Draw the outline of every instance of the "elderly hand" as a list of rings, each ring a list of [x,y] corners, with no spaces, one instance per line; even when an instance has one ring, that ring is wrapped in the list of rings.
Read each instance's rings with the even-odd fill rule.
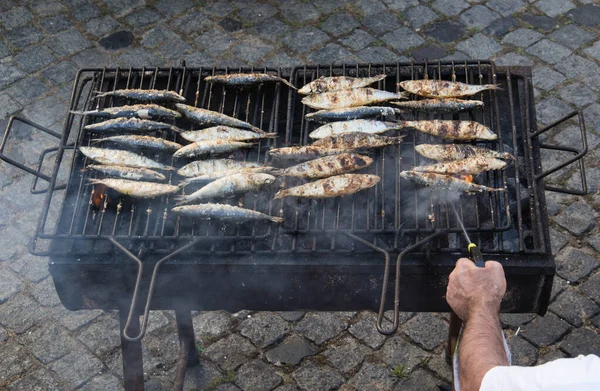
[[[446,294],[446,300],[455,313],[465,322],[474,314],[478,313],[487,314],[498,314],[500,309],[500,305],[506,290],[506,281],[502,265],[495,261],[487,261],[484,268],[478,267],[471,261],[465,258],[462,258],[457,261],[455,268],[449,277],[449,281]]]

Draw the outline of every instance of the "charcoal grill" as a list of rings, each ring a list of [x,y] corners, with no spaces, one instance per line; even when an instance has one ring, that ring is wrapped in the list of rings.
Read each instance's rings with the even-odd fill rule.
[[[129,103],[119,98],[92,99],[93,92],[129,88],[150,88],[176,90],[187,98],[187,103],[225,113],[247,121],[281,137],[262,141],[253,150],[240,152],[238,158],[265,163],[270,147],[306,144],[315,124],[303,118],[310,109],[302,105],[296,92],[280,83],[268,83],[241,89],[204,83],[203,78],[215,74],[256,71],[277,74],[300,87],[320,76],[346,75],[351,76],[388,75],[376,87],[397,92],[396,83],[406,79],[437,78],[480,84],[501,84],[502,90],[486,91],[474,97],[485,101],[485,109],[440,116],[410,112],[402,115],[417,119],[468,119],[482,122],[498,134],[498,141],[477,144],[516,155],[516,160],[505,170],[479,176],[478,184],[507,188],[507,192],[452,198],[399,179],[398,172],[426,162],[413,151],[416,144],[433,141],[433,137],[408,130],[403,144],[372,154],[376,162],[366,171],[381,176],[379,185],[349,197],[320,201],[296,199],[271,200],[278,186],[231,201],[262,212],[286,218],[283,224],[249,223],[224,225],[217,222],[195,222],[170,214],[173,197],[138,202],[85,184],[94,173],[82,170],[87,163],[77,147],[90,144],[97,135],[81,130],[94,119],[68,115],[62,135],[14,116],[10,119],[0,147],[0,158],[35,175],[31,193],[45,193],[42,214],[30,246],[31,254],[50,256],[49,268],[62,304],[69,309],[119,309],[126,390],[143,388],[140,341],[145,332],[148,310],[175,309],[182,350],[175,387],[181,387],[186,365],[197,361],[191,323],[191,310],[318,310],[339,311],[381,308],[377,328],[388,335],[398,328],[398,311],[450,311],[444,298],[448,275],[467,245],[451,205],[456,204],[467,231],[487,259],[500,260],[507,274],[508,290],[501,311],[546,313],[555,270],[549,239],[544,190],[581,194],[587,191],[582,157],[588,152],[583,117],[577,111],[543,129],[537,129],[530,69],[526,67],[497,67],[490,61],[372,64],[284,68],[189,68],[184,65],[169,68],[83,69],[78,72],[72,92],[69,110],[87,110]],[[58,146],[43,151],[37,167],[29,167],[4,153],[12,128],[20,122],[59,139]],[[582,147],[551,145],[540,142],[540,136],[565,121],[576,121],[581,133]],[[581,190],[544,186],[543,178],[571,164],[580,165]],[[572,154],[566,161],[543,172],[539,152],[546,148]],[[386,330],[380,323],[386,309],[395,309],[394,326]],[[45,160],[56,153],[51,174],[42,173]],[[191,130],[192,124],[179,119],[177,126]],[[60,172],[67,182],[60,183]],[[295,181],[286,178],[288,187]],[[395,273],[390,272],[395,258]]]

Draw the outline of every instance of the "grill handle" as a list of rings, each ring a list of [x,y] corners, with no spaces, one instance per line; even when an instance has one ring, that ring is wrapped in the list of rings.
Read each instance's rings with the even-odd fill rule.
[[[10,133],[14,130],[12,126],[16,123],[22,123],[43,132],[60,140],[62,135],[35,123],[23,118],[16,116],[11,116],[7,124],[4,134],[0,143],[0,159],[22,170],[35,176],[34,181],[30,190],[31,194],[41,194],[47,192],[50,188],[41,189],[37,189],[38,180],[41,179],[47,182],[51,183],[51,177],[42,173],[42,167],[46,156],[50,153],[56,152],[59,148],[55,147],[44,149],[40,155],[37,168],[36,170],[19,162],[6,155],[5,150],[9,139]],[[54,190],[61,190],[66,188],[66,184],[59,185],[55,185]],[[73,149],[73,145],[69,146],[66,146],[65,149]],[[57,160],[54,165],[58,164]]]
[[[580,149],[570,146],[565,146],[556,144],[540,143],[540,149],[563,151],[572,153],[573,157],[535,176],[536,181],[541,180],[547,176],[558,171],[574,162],[578,161],[581,181],[581,190],[576,190],[552,186],[545,186],[545,190],[554,192],[578,195],[585,195],[588,193],[587,182],[585,174],[585,169],[583,157],[587,154],[588,148],[586,129],[583,113],[580,111],[573,111],[568,115],[541,129],[532,134],[531,138],[538,137],[543,134],[566,121],[576,116],[578,117],[578,122],[581,135],[582,148]]]

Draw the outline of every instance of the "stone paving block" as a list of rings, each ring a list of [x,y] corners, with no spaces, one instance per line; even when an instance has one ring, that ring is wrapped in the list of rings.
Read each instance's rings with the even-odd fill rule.
[[[593,62],[575,54],[573,54],[562,61],[556,65],[556,70],[557,70],[565,75],[570,78],[585,77],[600,71],[600,67]]]
[[[324,365],[317,365],[314,363],[310,362],[293,372],[292,376],[303,390],[310,391],[314,391],[331,390],[335,389],[344,383],[344,378],[338,373],[332,369]]]
[[[252,359],[258,354],[258,350],[246,339],[233,333],[232,335],[220,340],[206,348],[203,354],[212,361],[219,365],[222,369],[226,371],[235,369],[242,364]]]
[[[356,62],[356,57],[350,52],[346,49],[336,44],[330,43],[324,47],[316,51],[308,56],[309,62],[316,64],[328,64],[332,62],[332,61],[338,64]]]
[[[536,87],[545,90],[552,90],[558,85],[565,81],[566,77],[560,73],[555,71],[548,67],[544,66],[538,67],[533,68],[532,72],[533,78],[533,82]]]
[[[535,364],[538,358],[538,349],[528,342],[519,336],[511,335],[507,337],[507,343],[509,347],[511,354],[511,361],[512,365],[523,366],[531,366]]]
[[[386,6],[381,1],[377,0],[356,0],[351,3],[353,8],[359,13],[366,17],[375,14],[382,12],[386,10]]]
[[[30,76],[20,80],[7,89],[5,91],[14,99],[22,105],[27,105],[46,95],[50,92],[50,87],[38,77],[34,76]]]
[[[185,11],[193,7],[194,3],[190,0],[183,0],[174,2],[167,0],[159,0],[153,4],[155,8],[168,17],[171,17],[175,15],[180,14]]]
[[[462,13],[459,17],[460,22],[468,27],[474,28],[480,30],[485,28],[498,18],[500,18],[499,14],[482,5],[475,5],[466,11]]]
[[[525,28],[521,28],[513,31],[508,34],[503,38],[502,42],[508,44],[524,48],[528,47],[539,40],[545,36],[536,31],[529,29]]]
[[[124,19],[127,24],[135,28],[141,28],[147,26],[160,20],[162,16],[155,11],[145,8],[130,14]]]
[[[299,320],[304,316],[306,312],[304,311],[281,311],[276,313],[284,319],[290,322],[295,322]]]
[[[568,289],[561,293],[548,308],[560,317],[576,327],[581,327],[584,321],[591,318],[598,313],[600,309],[594,302],[589,299],[570,289]]]
[[[0,24],[4,29],[9,30],[19,27],[27,25],[32,20],[34,16],[24,7],[16,7],[8,11],[0,13]]]
[[[47,364],[60,358],[81,346],[70,336],[66,330],[59,325],[54,323],[48,323],[42,325],[32,332],[23,335],[20,342],[29,347],[33,355],[42,363]]]
[[[535,318],[535,314],[500,314],[500,319],[501,323],[504,327],[508,327],[516,330],[518,328],[529,322]]]
[[[524,1],[520,0],[492,0],[486,3],[487,6],[504,16],[508,16],[525,8],[527,5]]]
[[[195,333],[199,339],[209,338],[212,339],[220,337],[228,333],[233,325],[233,320],[230,313],[223,311],[207,311],[199,314],[193,318],[193,325]]]
[[[502,50],[502,47],[494,40],[480,33],[471,38],[467,39],[456,46],[457,49],[468,54],[471,58],[478,59],[485,59],[493,57],[497,53]]]
[[[555,274],[553,281],[553,285],[551,294],[550,301],[552,301],[562,292],[570,286],[570,282],[556,275]]]
[[[348,317],[346,313],[340,312],[308,312],[300,322],[296,324],[295,329],[314,342],[320,344],[334,337],[344,330],[348,327],[347,319]]]
[[[60,56],[65,56],[74,54],[92,46],[92,43],[78,31],[73,29],[71,30],[63,31],[52,37],[45,40],[45,44],[56,53]]]
[[[64,390],[64,388],[57,383],[49,370],[42,368],[41,368],[28,372],[18,379],[9,385],[7,389],[10,391],[51,391]]]
[[[358,322],[354,324],[349,328],[349,332],[362,342],[374,349],[376,349],[383,345],[385,341],[385,336],[384,336],[378,332],[375,326],[377,317],[373,312],[365,312]]]
[[[452,379],[451,366],[447,364],[446,359],[446,355],[445,350],[443,350],[436,355],[432,356],[425,362],[425,366],[435,373],[438,377],[442,379],[447,383],[451,383]],[[421,371],[421,369],[418,369],[410,375],[410,377],[415,376],[417,372]]]
[[[551,313],[547,313],[544,317],[537,317],[523,329],[523,327],[519,335],[538,347],[551,345],[569,332],[570,327],[567,323]]]
[[[262,3],[260,4],[256,4],[251,7],[244,7],[237,11],[237,14],[240,20],[247,23],[252,23],[252,24],[260,22],[273,16],[278,12],[277,8],[269,4]]]
[[[600,328],[600,315],[598,315],[592,319],[592,323],[596,328]]]
[[[3,342],[7,340],[8,338],[8,334],[6,330],[2,327],[0,325],[0,342]]]
[[[8,47],[4,42],[0,41],[0,59],[3,59],[11,54],[11,50]]]
[[[381,38],[386,44],[397,51],[402,52],[413,47],[419,46],[425,42],[421,37],[408,28],[402,27],[398,29],[385,35]]]
[[[0,324],[18,334],[22,334],[47,316],[47,311],[42,307],[26,295],[18,293],[0,306]]]
[[[545,33],[551,32],[552,31],[559,27],[558,23],[552,18],[545,15],[533,15],[529,13],[524,14],[519,16],[519,17],[524,23],[528,24]]]
[[[147,66],[145,67],[163,66],[165,65],[165,61],[161,59],[152,52],[143,48],[135,48],[130,50],[124,51],[113,60],[110,62],[112,66],[132,67],[138,67]],[[178,65],[179,61],[172,65]]]
[[[531,54],[550,64],[555,64],[569,56],[571,53],[570,49],[566,48],[566,47],[551,41],[547,39],[544,39],[529,47],[526,51]]]
[[[66,116],[68,106],[60,101],[57,101],[56,97],[52,96],[49,96],[26,107],[23,111],[23,116],[35,123],[49,128],[58,121],[63,120]]]
[[[567,13],[568,17],[576,23],[582,25],[590,27],[596,27],[598,23],[600,16],[600,7],[596,4],[587,4],[571,10]]]
[[[587,253],[569,246],[568,246],[556,257],[557,269],[557,274],[563,278],[571,282],[576,282],[580,279],[590,274],[591,271],[598,267],[600,261],[593,256]]]
[[[92,379],[82,387],[79,389],[87,391],[98,391],[117,390],[121,390],[122,386],[120,380],[116,377],[110,374],[103,374],[98,376],[97,376]]]
[[[125,16],[133,11],[134,9],[139,8],[144,5],[144,0],[103,0],[112,13],[119,17]]]
[[[543,12],[547,15],[551,17],[556,17],[563,14],[572,9],[576,7],[571,1],[565,0],[540,0],[535,3],[536,8]]]
[[[584,111],[584,115],[587,129],[590,129],[600,135],[600,105],[598,102],[587,107]]]
[[[290,56],[286,53],[282,52],[277,52],[269,57],[265,61],[265,66],[280,67],[284,67],[297,66],[302,65],[305,61],[298,59],[300,58]]]
[[[439,46],[434,44],[432,45],[420,48],[412,52],[411,55],[415,60],[420,61],[424,59],[428,59],[431,60],[436,59],[440,59],[446,56],[446,52],[443,48]]]
[[[63,4],[58,1],[49,1],[47,2],[37,3],[37,2],[31,5],[31,8],[36,15],[41,16],[50,16],[62,13],[68,10],[67,5]]]
[[[259,360],[255,360],[243,365],[236,371],[236,383],[242,390],[255,391],[268,391],[282,383],[282,379],[270,366]]]
[[[560,344],[560,348],[564,351],[571,357],[575,357],[579,355],[598,354],[600,351],[600,339],[595,331],[585,328],[580,328],[575,330]]]
[[[381,63],[398,61],[398,57],[396,54],[385,48],[380,46],[370,46],[357,53],[358,57],[361,62],[381,62]]]
[[[549,228],[550,235],[551,249],[553,254],[555,254],[563,248],[568,242],[568,241],[567,237],[558,231],[553,227]]]
[[[426,390],[436,390],[442,383],[432,375],[423,369],[419,369],[414,372],[408,375],[408,377],[399,381],[397,385],[394,389],[394,391],[409,390],[415,390],[419,389]]]
[[[390,10],[399,11],[403,11],[409,7],[414,6],[419,4],[419,0],[383,0],[383,2]]]
[[[55,34],[62,31],[69,29],[73,23],[64,15],[57,15],[49,17],[38,20],[38,24],[48,33],[51,34]]]
[[[298,2],[298,3],[290,5],[285,6],[280,8],[280,14],[289,22],[299,24],[309,24],[317,20],[321,16],[321,12],[311,4],[304,3]]]
[[[77,70],[78,69],[75,64],[68,60],[64,60],[64,61],[54,64],[43,70],[42,69],[41,75],[44,79],[52,83],[53,85],[58,86],[62,85],[68,82],[73,82],[75,78]]]
[[[423,31],[425,34],[441,42],[453,42],[457,40],[466,34],[466,30],[461,23],[458,23],[452,20],[443,20],[432,24],[424,28]]]
[[[0,344],[0,368],[3,368],[0,372],[0,384],[1,384],[14,377],[30,369],[34,364],[34,359],[28,355],[26,347],[20,345],[14,341],[10,341],[6,343]]]
[[[362,25],[366,27],[376,35],[380,35],[392,30],[396,28],[401,22],[396,15],[387,11],[377,14],[372,15],[365,17],[362,21]]]
[[[78,387],[97,374],[103,369],[103,364],[95,357],[83,349],[80,349],[72,352],[51,364],[47,367],[54,372],[67,384],[71,387],[74,388]]]
[[[178,37],[177,39],[163,43],[156,48],[154,52],[162,56],[166,60],[168,64],[172,63],[177,64],[180,59],[185,57],[185,55],[194,51],[194,48]]]
[[[11,63],[0,63],[0,90],[20,79],[25,76],[25,73]]]
[[[498,57],[495,61],[496,65],[505,66],[534,66],[535,62],[530,58],[519,54],[514,52],[510,52]]]
[[[82,22],[101,16],[102,13],[98,7],[92,3],[88,3],[84,5],[86,6],[81,6],[84,4],[80,4],[71,8],[71,17],[72,17],[81,22]]]
[[[60,304],[60,300],[57,294],[52,278],[47,278],[41,282],[34,285],[30,288],[29,292],[37,302],[46,307],[52,307],[56,306]]]
[[[434,21],[438,18],[437,14],[427,7],[425,6],[419,5],[405,11],[404,15],[410,24],[414,29],[418,29],[421,27]]]
[[[581,284],[581,292],[585,294],[589,298],[595,301],[600,305],[600,272],[596,272],[596,273],[589,277],[585,283]]]
[[[277,40],[290,31],[290,27],[286,24],[275,18],[271,18],[261,23],[255,25],[252,30],[256,35],[265,40],[272,42]]]
[[[456,16],[465,9],[469,8],[469,4],[462,0],[451,0],[447,1],[441,0],[437,0],[432,5],[434,9],[443,14],[447,16]]]
[[[15,294],[23,289],[23,285],[19,278],[5,268],[1,268],[0,271],[0,304],[5,302]]]
[[[91,35],[95,37],[101,37],[117,30],[120,26],[119,22],[107,15],[102,17],[93,19],[87,22],[84,27],[87,32]]]
[[[294,336],[294,335],[287,338],[275,347],[267,351],[265,355],[268,361],[274,365],[279,366],[286,364],[298,365],[304,357],[312,356],[318,353],[318,349],[306,339],[300,336]]]
[[[597,40],[592,46],[587,48],[582,51],[586,53],[586,54],[600,61],[600,40]]]
[[[582,46],[586,44],[595,38],[594,35],[574,25],[567,25],[549,35],[549,38],[563,45],[575,50]]]
[[[507,17],[501,18],[494,21],[484,29],[482,31],[483,34],[490,36],[494,36],[499,38],[503,37],[511,31],[516,28],[520,26],[519,21],[514,18],[515,17]]]
[[[14,226],[9,225],[4,227],[0,227],[0,260],[6,261],[12,259],[18,251],[20,247],[22,248],[27,245],[27,240],[21,232]],[[4,100],[0,94],[0,104],[6,104],[0,113],[5,115],[3,118],[7,118],[11,114],[21,109],[21,106],[15,101],[7,96],[6,95]],[[8,179],[3,185],[14,184],[16,180]],[[0,177],[0,178],[4,179],[6,178]]]
[[[432,350],[447,339],[447,324],[430,313],[419,313],[407,322],[403,327],[404,333],[410,337],[414,341],[428,350]]]
[[[50,311],[51,316],[56,320],[63,326],[70,330],[70,331],[74,331],[88,324],[104,312],[100,310],[88,310],[70,311],[65,308],[62,305],[51,309],[53,310]]]
[[[330,39],[324,32],[312,26],[305,26],[307,27],[302,27],[285,36],[282,40],[290,49],[300,54],[303,54],[315,47],[323,44]]]
[[[300,391],[300,390],[296,385],[292,384],[285,384],[283,385],[278,387],[273,391]]]
[[[41,30],[36,27],[32,25],[28,25],[10,30],[5,33],[4,38],[14,47],[21,48],[21,49],[33,44],[38,43],[44,38],[44,34]]]
[[[376,354],[379,358],[387,364],[390,368],[394,368],[400,365],[404,365],[407,373],[412,371],[416,367],[430,358],[432,354],[423,350],[415,345],[408,342],[401,337],[395,335],[394,337],[388,338],[383,347]]]
[[[367,362],[365,362],[358,373],[350,379],[349,384],[359,390],[374,390],[378,389],[387,390],[392,388],[397,379],[391,375],[393,374],[385,364],[378,364]]]
[[[76,65],[76,66],[80,68],[97,67],[101,67],[110,65],[114,61],[106,51],[100,51],[99,49],[93,48],[92,49],[88,49],[76,54],[70,58]]]
[[[348,373],[354,370],[357,366],[363,362],[365,358],[371,351],[370,349],[360,343],[355,339],[351,337],[346,337],[341,340],[330,345],[327,350],[322,353],[323,355],[332,365],[343,373]]]
[[[240,41],[238,41],[231,49],[231,53],[235,56],[253,65],[257,65],[257,66],[261,64],[260,59],[266,55],[273,50],[273,46],[262,41],[256,38]]]
[[[180,37],[171,30],[161,25],[159,25],[147,31],[142,37],[141,44],[146,47],[156,47],[162,43],[171,41]]]
[[[560,89],[559,93],[562,99],[580,108],[582,108],[587,105],[596,101],[598,97],[596,93],[595,93],[583,84],[579,83],[575,83],[564,87]]]
[[[103,355],[117,348],[121,344],[119,322],[114,315],[108,315],[95,321],[80,333],[77,339],[84,344],[97,355]]]
[[[579,201],[572,204],[556,217],[555,221],[564,228],[573,234],[573,235],[580,236],[593,228],[595,225],[594,219],[599,215],[593,208],[583,201]]]
[[[241,324],[240,329],[242,335],[248,338],[258,347],[263,348],[268,346],[280,340],[290,329],[290,324],[274,313],[266,312],[261,312],[247,319]]]

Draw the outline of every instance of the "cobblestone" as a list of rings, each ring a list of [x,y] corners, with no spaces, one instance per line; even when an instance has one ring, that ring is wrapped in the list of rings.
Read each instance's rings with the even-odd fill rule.
[[[361,51],[357,53],[360,61],[365,62],[390,62],[397,61],[398,59],[397,55],[392,52],[384,47],[378,47],[370,46]]]
[[[0,304],[3,303],[23,288],[23,285],[19,279],[15,275],[4,269],[0,269]]]
[[[489,58],[494,57],[495,54],[499,52],[502,48],[496,41],[482,34],[478,34],[473,37],[466,40],[457,45],[457,49],[464,52],[473,58]]]
[[[99,391],[114,390],[118,390],[122,388],[120,380],[114,376],[110,374],[103,374],[95,377],[87,383],[85,385],[82,389],[88,391]]]
[[[52,307],[56,306],[60,304],[60,300],[58,296],[53,282],[51,278],[47,278],[41,282],[32,286],[29,292],[37,302],[46,307]]]
[[[383,36],[382,39],[389,46],[398,51],[402,52],[413,47],[419,46],[425,42],[421,37],[413,32],[407,28],[403,27],[398,29]]]
[[[0,324],[18,334],[22,334],[46,316],[47,311],[44,309],[39,307],[39,305],[27,296],[19,293],[13,296],[0,307]]]
[[[527,4],[521,0],[493,0],[486,2],[487,6],[504,16],[508,16],[522,10]]]
[[[400,337],[395,336],[388,339],[381,350],[376,355],[389,366],[393,369],[400,364],[404,365],[406,372],[411,372],[414,368],[432,355],[416,346],[407,342]]]
[[[439,18],[438,17],[435,12],[428,8],[428,7],[420,5],[409,9],[405,12],[405,16],[413,28],[418,29],[425,25],[430,23]]]
[[[351,337],[346,337],[337,344],[333,343],[323,354],[332,365],[343,373],[348,373],[354,370],[358,365],[362,363],[366,356],[370,351],[368,348],[360,343],[355,339]]]
[[[408,375],[408,377],[399,381],[394,391],[409,390],[425,389],[430,390],[435,390],[439,386],[440,382],[433,376],[423,369],[419,369]]]
[[[528,48],[526,51],[531,54],[536,56],[543,61],[551,64],[555,64],[569,56],[572,53],[569,49],[559,44],[553,42],[547,39],[544,39]]]
[[[597,267],[600,263],[596,258],[587,253],[569,246],[556,257],[557,269],[557,274],[569,281],[576,282],[580,279],[589,275],[591,271]]]
[[[203,312],[193,318],[193,322],[194,330],[197,336],[202,339],[205,338],[218,338],[229,332],[233,324],[233,320],[230,314],[224,311],[206,311],[208,312]]]
[[[586,282],[581,285],[581,291],[589,298],[595,301],[600,305],[600,273],[597,272],[589,278]]]
[[[40,30],[34,26],[29,25],[10,30],[4,35],[6,39],[11,42],[12,46],[20,48],[24,48],[32,44],[37,43],[44,37],[44,35],[41,30]]]
[[[74,388],[78,387],[97,374],[102,370],[103,366],[101,362],[95,357],[82,349],[70,353],[57,361],[54,362],[49,365],[49,369],[53,371],[71,387]]]
[[[347,317],[344,313],[324,312],[311,313],[306,314],[304,318],[296,325],[295,329],[317,344],[320,344],[334,337],[349,326],[346,321]]]
[[[594,331],[584,328],[580,328],[575,330],[560,344],[560,348],[566,352],[570,357],[574,357],[578,355],[598,354],[600,350],[600,340]]]
[[[500,319],[503,326],[509,327],[516,330],[519,327],[530,321],[536,317],[532,314],[500,314]]]
[[[549,230],[550,234],[550,237],[552,253],[555,254],[559,252],[568,242],[568,241],[567,237],[552,227],[551,226]]]
[[[68,30],[59,33],[55,36],[46,39],[45,44],[60,56],[64,56],[74,54],[93,45],[77,30]]]
[[[529,29],[521,28],[523,29],[518,29],[511,32],[505,36],[502,42],[512,45],[524,48],[528,47],[542,38],[543,38],[543,35],[533,30]]]
[[[3,88],[11,84],[25,75],[23,72],[13,65],[9,63],[0,63],[0,88]]]
[[[530,58],[514,52],[510,52],[498,57],[495,61],[496,64],[502,66],[532,66],[536,63]]]
[[[289,48],[298,53],[304,53],[317,46],[319,46],[326,42],[329,38],[323,31],[311,26],[309,27],[304,27],[294,31],[286,36],[282,40]]]
[[[466,31],[461,23],[456,22],[451,20],[444,20],[431,24],[422,31],[429,36],[441,42],[453,42],[457,40],[466,34]]]
[[[459,16],[459,20],[465,25],[469,27],[474,28],[479,30],[485,28],[489,25],[494,21],[500,17],[500,15],[486,7],[482,5],[475,5],[463,13]]]
[[[34,331],[24,335],[20,342],[29,346],[34,356],[43,364],[47,364],[64,356],[77,348],[79,344],[60,326],[55,324],[40,327]]]
[[[333,390],[343,384],[344,378],[332,369],[322,365],[317,365],[313,363],[310,363],[293,372],[292,376],[303,390],[310,391]]]
[[[553,314],[548,313],[543,317],[538,317],[528,324],[525,330],[521,330],[522,336],[530,342],[539,347],[551,345],[569,332],[569,325],[564,321],[560,319]]]
[[[565,76],[546,66],[540,67],[535,67],[532,72],[533,76],[533,81],[536,87],[540,88],[544,90],[551,90],[561,83],[566,80]]]
[[[551,32],[559,26],[555,20],[545,15],[534,15],[527,13],[524,14],[519,17],[523,22],[528,24],[536,28],[536,29],[545,33]]]
[[[349,330],[352,335],[353,335],[358,339],[372,348],[375,349],[379,348],[385,341],[385,337],[377,331],[377,330],[374,326],[378,317],[372,312],[364,313],[359,321],[351,326]]]
[[[571,1],[565,0],[540,0],[535,3],[536,7],[547,15],[551,17],[556,17],[576,7]]]
[[[282,378],[266,364],[259,360],[256,360],[249,363],[242,365],[238,370],[236,374],[236,383],[242,390],[257,391],[268,391],[281,384]]]
[[[238,335],[233,334],[209,346],[204,353],[209,359],[217,364],[226,371],[234,369],[257,355],[258,351],[249,341]]]
[[[257,347],[264,348],[280,340],[290,329],[290,325],[280,317],[274,313],[265,312],[263,313],[259,313],[244,321],[240,328],[242,335],[249,338]]]
[[[97,37],[101,37],[107,34],[117,30],[120,26],[116,20],[109,16],[104,16],[99,18],[93,19],[89,21],[85,24],[85,28],[88,33],[93,36]]]
[[[433,8],[434,8],[441,13],[448,16],[453,16],[457,15],[464,10],[469,7],[469,4],[462,0],[452,0],[446,1],[442,0],[438,0],[433,3]]]
[[[551,97],[540,102],[536,105],[538,122],[542,124],[547,125],[554,122],[570,113],[574,108],[562,100],[557,98]]]
[[[267,360],[274,365],[278,366],[286,364],[297,365],[306,357],[316,355],[319,350],[305,338],[298,336],[290,336],[278,345],[265,353]]]
[[[505,18],[498,19],[494,21],[488,26],[482,30],[482,33],[489,36],[494,36],[500,38],[504,37],[507,34],[512,30],[520,26],[519,22],[513,17],[503,17]]]
[[[6,12],[0,13],[0,24],[4,29],[9,30],[26,25],[33,19],[33,15],[24,7],[16,7]]]
[[[359,390],[391,389],[396,381],[388,367],[384,364],[377,364],[366,362],[355,376],[350,379],[349,384]]]
[[[572,290],[566,290],[558,296],[550,306],[550,310],[557,314],[560,318],[565,320],[576,327],[581,327],[584,321],[590,319],[600,311],[598,307],[594,302]]]
[[[537,360],[538,356],[538,352],[536,348],[528,342],[522,338],[518,336],[511,335],[507,337],[507,343],[511,352],[511,364],[519,366],[531,366],[535,364]]]
[[[282,15],[288,22],[295,23],[300,23],[309,24],[313,22],[319,18],[321,14],[313,5],[299,2],[298,3],[284,7],[279,8]]]
[[[63,388],[54,380],[49,370],[41,368],[27,373],[22,377],[8,386],[8,391],[48,391],[63,390]]]
[[[432,45],[423,47],[412,52],[412,57],[418,61],[425,59],[430,59],[428,60],[436,59],[440,59],[446,56],[446,51],[441,47],[437,45]]]
[[[549,35],[550,39],[551,39],[559,43],[572,49],[577,49],[583,45],[588,43],[596,37],[594,35],[574,25],[567,25]]]
[[[135,28],[140,28],[151,24],[160,20],[161,18],[159,14],[151,10],[147,9],[142,9],[137,12],[129,14],[125,19],[126,23],[131,26]],[[191,31],[188,32],[191,33]]]
[[[100,320],[93,323],[79,334],[78,340],[84,344],[93,352],[98,355],[102,355],[110,352],[117,348],[121,344],[119,321],[113,316],[105,316]]]
[[[443,321],[429,313],[419,313],[407,322],[403,327],[403,331],[413,340],[428,350],[432,350],[440,344],[444,342],[447,336],[446,335],[447,326]]]
[[[30,369],[33,365],[34,361],[26,352],[26,348],[13,341],[0,344],[0,367],[3,371],[0,371],[0,384],[1,384],[14,377]]]
[[[372,15],[367,17],[362,20],[362,25],[366,27],[371,30],[374,34],[380,35],[394,29],[400,22],[398,18],[395,14],[386,11],[381,13]]]
[[[580,236],[594,227],[594,219],[599,215],[589,205],[584,202],[576,202],[572,204],[555,218],[555,221],[574,235]]]

